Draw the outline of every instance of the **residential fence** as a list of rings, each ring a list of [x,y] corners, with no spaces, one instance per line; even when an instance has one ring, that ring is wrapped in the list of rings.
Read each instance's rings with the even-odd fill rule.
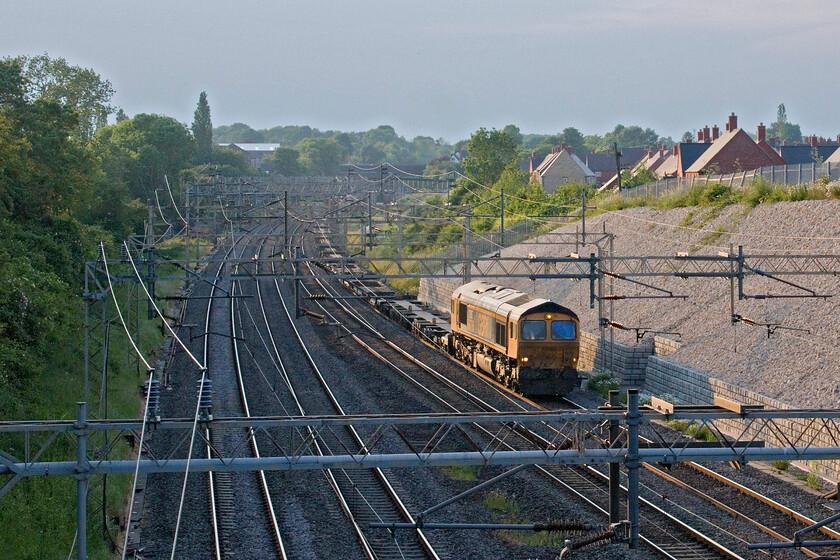
[[[644,184],[634,188],[623,190],[621,195],[631,198],[665,195],[685,191],[698,184],[720,183],[732,187],[742,188],[748,185],[751,180],[762,176],[769,183],[789,185],[797,185],[815,182],[826,176],[832,181],[840,179],[840,164],[836,163],[825,162],[820,164],[803,164],[765,167],[739,173],[669,178]]]

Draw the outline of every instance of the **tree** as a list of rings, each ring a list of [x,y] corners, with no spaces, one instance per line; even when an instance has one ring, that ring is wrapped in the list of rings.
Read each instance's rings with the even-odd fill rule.
[[[31,57],[22,56],[17,58],[23,70],[23,75],[27,81],[27,95],[32,99],[50,99],[74,111],[78,117],[76,132],[83,139],[90,139],[97,129],[106,126],[108,117],[115,109],[109,103],[115,91],[110,82],[103,79],[93,70],[70,65],[64,58],[51,59],[47,54]]]
[[[659,135],[652,129],[648,128],[644,129],[634,125],[626,127],[618,123],[613,131],[609,132],[604,135],[604,142],[610,149],[616,142],[620,149],[626,147],[645,147],[658,145]]]
[[[109,179],[123,181],[128,187],[133,198],[139,198],[143,201],[154,199],[154,190],[163,184],[165,174],[169,177],[170,184],[177,184],[179,175],[195,154],[195,143],[186,126],[170,117],[153,114],[138,114],[133,118],[111,126],[106,127],[97,132],[95,140],[102,159],[102,165]]]
[[[238,143],[241,142],[264,142],[266,141],[263,133],[255,130],[248,125],[243,123],[234,123],[231,125],[224,125],[214,129],[214,135],[218,142]]]
[[[341,164],[344,160],[344,152],[342,147],[334,138],[310,138],[302,141],[298,144],[297,149],[300,154],[301,161],[307,173],[311,175],[332,175],[339,172]]]
[[[586,148],[583,135],[579,130],[573,127],[567,127],[562,132],[560,136],[560,141],[572,147],[573,151],[578,154],[585,153]]]
[[[802,141],[802,133],[799,125],[789,122],[786,113],[786,108],[784,104],[779,104],[777,111],[777,117],[776,121],[770,124],[767,129],[767,132],[770,137],[778,137],[781,142],[788,142],[793,143]]]
[[[489,131],[482,127],[472,135],[467,145],[468,155],[464,160],[463,167],[469,178],[481,184],[489,186],[497,182],[502,172],[508,164],[518,159],[516,144],[509,134],[499,130],[493,129]]]
[[[212,155],[213,131],[209,104],[207,100],[206,92],[201,92],[196,109],[194,113],[194,120],[191,128],[195,140],[196,150],[196,163],[206,163],[211,161]]]
[[[295,148],[279,147],[271,154],[267,154],[262,160],[270,166],[272,172],[286,176],[296,176],[301,175],[303,169],[300,160],[300,153]]]
[[[129,119],[129,118],[122,108],[119,108],[116,113],[115,118],[116,122],[119,123]]]
[[[362,147],[360,155],[362,163],[379,164],[385,161],[386,157],[386,153],[374,144],[367,144]]]
[[[523,141],[523,136],[518,126],[512,124],[508,124],[501,130],[510,136],[517,145],[521,145]]]

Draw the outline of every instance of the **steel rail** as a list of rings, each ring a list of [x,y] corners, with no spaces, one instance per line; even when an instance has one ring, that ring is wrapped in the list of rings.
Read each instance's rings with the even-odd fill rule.
[[[275,289],[287,318],[304,353],[332,405],[341,415],[346,415],[337,398],[327,383],[305,343],[293,319],[280,289],[279,282],[274,278]],[[411,523],[416,523],[413,517],[398,495],[387,477],[381,469],[375,468],[373,472],[382,485],[387,495],[402,516]],[[435,560],[441,560],[439,556],[423,530],[418,528],[415,532],[418,540],[428,556]],[[362,451],[368,451],[364,441],[352,426],[348,426],[347,430],[353,439]],[[353,523],[357,524],[354,517]]]
[[[236,297],[230,297],[230,324],[234,355],[234,363],[241,402],[246,418],[251,417],[245,384],[242,373],[236,324],[236,305],[237,301]],[[271,528],[280,558],[284,560],[288,559],[280,529],[278,520],[273,503],[266,476],[265,471],[259,470],[258,475],[261,489],[266,507],[268,511],[271,524]],[[257,459],[261,457],[258,444],[256,440],[253,428],[249,426],[248,431],[253,453]],[[231,296],[235,294],[238,281],[231,286]]]
[[[444,375],[418,360],[392,342],[387,340],[382,334],[375,330],[366,319],[355,319],[364,327],[369,329],[380,339],[399,353],[439,379],[444,380],[475,405],[477,400],[494,411],[498,410],[479,399],[450,380]],[[739,556],[703,534],[642,498],[641,500],[645,505],[654,509],[658,514],[666,516],[670,522],[675,523],[683,530],[692,534],[694,538],[707,543],[714,549],[729,558],[740,558]],[[608,513],[582,493],[577,490],[544,467],[536,467],[542,471],[559,484],[603,513]],[[668,557],[677,558],[669,555],[665,549],[641,535],[642,540]],[[509,397],[507,389],[492,383],[509,400],[524,410],[524,408]],[[352,317],[356,318],[361,316],[349,311],[342,301],[333,301],[340,307],[344,309]],[[405,375],[402,371],[389,361],[381,357],[386,364],[397,369],[397,371]],[[586,466],[595,476],[603,476],[598,470]],[[549,442],[534,432],[528,430],[533,437],[537,437],[548,444]],[[364,346],[368,346],[357,337],[353,336],[356,341]],[[488,381],[490,380],[481,375],[480,379]],[[505,441],[504,445],[513,449]],[[322,287],[326,288],[325,284],[321,283]],[[482,430],[487,430],[483,427],[478,427]],[[372,353],[378,354],[371,349]],[[454,408],[450,403],[449,407]],[[445,402],[441,397],[441,401]]]

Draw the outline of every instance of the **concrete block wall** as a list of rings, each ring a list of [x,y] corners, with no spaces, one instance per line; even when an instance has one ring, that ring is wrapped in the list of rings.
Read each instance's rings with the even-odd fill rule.
[[[644,390],[651,394],[682,405],[707,405],[714,402],[714,397],[718,396],[741,403],[763,405],[769,409],[792,409],[790,405],[725,381],[711,377],[708,373],[692,369],[660,356],[653,355],[648,358]],[[724,434],[742,439],[756,438],[766,442],[768,446],[788,447],[790,441],[799,441],[798,445],[837,446],[833,435],[820,424],[803,419],[775,420],[775,428],[769,430],[762,422],[754,422],[748,427],[746,421],[734,420],[717,421],[718,426]],[[834,480],[840,480],[840,461],[833,460],[809,464],[797,462],[797,466],[806,470],[817,472]]]
[[[446,312],[450,311],[452,293],[456,287],[460,286],[461,282],[450,279],[433,279],[421,278],[418,294],[418,300],[428,303],[439,311]]]
[[[670,355],[680,348],[681,344],[673,340],[664,337],[656,336],[654,338],[654,352],[656,355],[663,356]]]
[[[598,336],[590,333],[582,332],[581,337],[580,355],[578,364],[580,369],[606,372],[610,372],[619,382],[622,387],[631,387],[642,388],[645,383],[645,374],[648,358],[653,352],[653,347],[649,344],[634,346],[603,340]]]

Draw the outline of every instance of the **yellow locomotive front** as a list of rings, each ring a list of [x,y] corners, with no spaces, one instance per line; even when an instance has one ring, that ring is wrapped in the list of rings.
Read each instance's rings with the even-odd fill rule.
[[[520,388],[523,393],[534,395],[545,395],[566,394],[576,387],[579,380],[576,367],[579,355],[579,325],[577,317],[570,313],[565,313],[558,309],[553,311],[531,311],[521,316],[518,321],[518,328],[509,350],[516,363],[516,377]]]

